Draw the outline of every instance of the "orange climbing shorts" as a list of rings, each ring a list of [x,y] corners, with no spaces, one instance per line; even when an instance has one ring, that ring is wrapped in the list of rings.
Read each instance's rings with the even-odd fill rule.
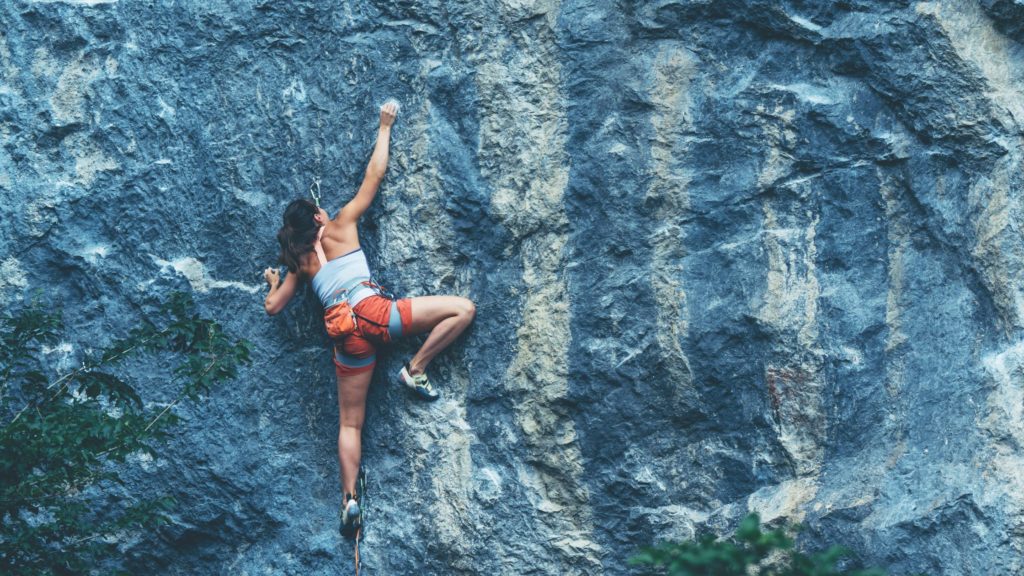
[[[375,366],[377,346],[388,343],[410,332],[412,319],[411,299],[405,298],[394,300],[378,295],[372,295],[358,302],[354,309],[357,319],[357,330],[334,345],[334,360],[337,376],[348,376],[372,370]]]

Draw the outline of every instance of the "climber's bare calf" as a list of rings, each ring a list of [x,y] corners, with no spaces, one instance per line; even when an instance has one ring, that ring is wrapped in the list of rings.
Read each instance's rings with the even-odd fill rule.
[[[429,331],[429,336],[416,354],[408,363],[409,372],[413,374],[422,374],[434,357],[448,346],[465,330],[475,317],[475,304],[467,298],[452,296],[425,296],[411,299],[411,333],[417,334]]]

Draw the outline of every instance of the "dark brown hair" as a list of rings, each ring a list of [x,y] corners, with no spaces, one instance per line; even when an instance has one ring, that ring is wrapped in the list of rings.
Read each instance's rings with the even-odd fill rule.
[[[318,212],[318,208],[311,201],[304,199],[298,199],[291,202],[286,208],[283,219],[283,226],[279,229],[277,237],[281,247],[279,261],[287,267],[292,274],[298,270],[300,256],[314,249],[313,245],[318,233],[318,227],[313,218]]]

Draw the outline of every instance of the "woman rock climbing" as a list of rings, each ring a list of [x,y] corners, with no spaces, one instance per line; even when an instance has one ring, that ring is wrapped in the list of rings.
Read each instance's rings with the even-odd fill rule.
[[[399,337],[429,332],[425,342],[414,356],[405,363],[396,378],[423,399],[434,400],[438,397],[425,372],[432,359],[462,333],[475,317],[475,305],[466,298],[451,296],[433,296],[393,299],[372,282],[366,258],[360,247],[356,223],[373,201],[387,168],[391,128],[398,110],[397,104],[389,103],[381,107],[377,140],[362,183],[354,197],[331,219],[327,212],[309,200],[297,199],[287,206],[278,236],[281,248],[280,262],[289,271],[282,282],[277,269],[268,268],[264,274],[271,288],[265,302],[266,313],[273,315],[282,310],[303,281],[309,280],[325,308],[325,323],[333,340],[340,415],[338,450],[343,498],[341,513],[341,532],[353,538],[360,525],[359,495],[355,489],[361,456],[361,437],[367,393],[375,365],[376,348]]]

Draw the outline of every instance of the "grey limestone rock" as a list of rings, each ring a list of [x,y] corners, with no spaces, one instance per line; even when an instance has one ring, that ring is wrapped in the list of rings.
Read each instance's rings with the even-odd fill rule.
[[[392,378],[418,341],[399,343],[378,362],[363,439],[371,516],[362,550],[365,574],[623,574],[639,544],[729,528],[748,511],[805,524],[801,547],[843,542],[855,551],[854,564],[886,566],[898,574],[1024,574],[1024,421],[1024,240],[1022,236],[1023,4],[1016,0],[875,1],[543,0],[312,2],[4,1],[0,6],[0,300],[9,305],[37,287],[73,313],[71,338],[53,352],[54,370],[67,369],[94,342],[125,330],[170,290],[191,290],[203,308],[254,343],[256,361],[240,380],[183,412],[183,429],[161,457],[126,466],[133,494],[170,493],[182,501],[173,523],[155,533],[122,535],[123,567],[136,574],[336,574],[351,569],[351,548],[338,537],[337,393],[318,303],[308,289],[273,319],[262,310],[262,268],[273,264],[282,208],[320,177],[328,206],[339,208],[356,189],[372,145],[378,104],[393,96],[403,104],[384,187],[362,224],[361,237],[379,281],[402,295],[459,294],[478,303],[472,330],[432,367],[444,399],[430,406],[416,402]],[[159,402],[167,385],[140,373],[149,400]]]

